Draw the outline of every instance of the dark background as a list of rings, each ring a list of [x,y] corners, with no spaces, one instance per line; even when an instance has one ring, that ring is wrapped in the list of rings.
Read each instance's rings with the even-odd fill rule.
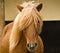
[[[44,53],[60,53],[60,21],[44,21],[43,24],[44,22],[42,33],[39,35],[41,36],[45,47],[43,48],[45,48],[44,51],[45,49]],[[13,21],[5,21],[5,24],[8,24],[9,23]]]

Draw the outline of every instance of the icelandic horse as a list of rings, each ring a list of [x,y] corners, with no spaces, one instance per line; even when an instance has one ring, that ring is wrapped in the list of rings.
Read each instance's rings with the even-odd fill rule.
[[[40,34],[42,30],[43,22],[41,17],[39,13],[39,11],[40,11],[42,7],[42,3],[37,6],[36,7],[36,3],[32,2],[26,2],[21,5],[18,4],[17,7],[20,11],[18,15],[16,17],[14,21],[9,24],[5,26],[3,33],[3,37],[4,36],[1,43],[1,49],[0,53],[43,53],[44,49],[43,41],[42,40],[40,36],[38,35]]]

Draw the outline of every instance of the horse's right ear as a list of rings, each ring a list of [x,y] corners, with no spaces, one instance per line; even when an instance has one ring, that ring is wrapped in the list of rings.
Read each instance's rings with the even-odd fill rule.
[[[19,10],[22,11],[23,7],[18,4],[16,5]]]

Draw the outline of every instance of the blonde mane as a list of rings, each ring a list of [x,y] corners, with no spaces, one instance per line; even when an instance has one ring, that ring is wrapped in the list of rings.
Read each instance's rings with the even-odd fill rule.
[[[27,6],[25,2],[23,5],[22,5],[23,7],[25,3],[25,5],[26,5],[23,10],[21,10],[23,11],[19,13],[14,21],[14,23],[11,33],[10,38],[9,42],[10,40],[10,48],[9,46],[10,51],[14,49],[17,45],[19,41],[22,34],[22,30],[23,30],[28,27],[29,27],[31,23],[34,23],[36,30],[38,33],[41,33],[43,23],[38,11],[37,10],[34,4],[32,3],[34,2],[29,2],[28,1]]]

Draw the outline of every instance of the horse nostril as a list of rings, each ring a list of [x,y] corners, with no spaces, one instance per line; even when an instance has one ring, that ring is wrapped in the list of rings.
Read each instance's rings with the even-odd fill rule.
[[[37,45],[37,43],[35,43],[35,48]]]
[[[27,44],[27,47],[30,47],[30,44]]]

